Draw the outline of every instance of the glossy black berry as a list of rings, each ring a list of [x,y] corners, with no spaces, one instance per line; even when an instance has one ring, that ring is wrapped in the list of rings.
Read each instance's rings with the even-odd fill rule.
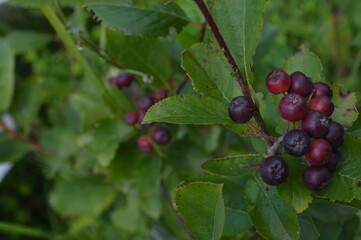
[[[304,171],[303,176],[303,181],[305,186],[311,190],[316,191],[321,191],[325,189],[328,186],[329,182],[331,176],[329,171],[326,167],[322,166],[310,166]]]
[[[286,152],[293,156],[294,156],[298,157],[303,155],[308,151],[310,144],[310,139],[308,135],[302,130],[298,129],[294,129],[286,133],[283,139],[283,145]]]
[[[275,186],[281,184],[286,181],[289,172],[288,171],[288,166],[286,162],[281,158],[276,156],[271,156],[264,160],[260,166],[259,171],[261,177],[263,181],[269,185]]]
[[[330,173],[334,172],[337,168],[339,164],[339,162],[341,158],[341,154],[336,150],[333,151],[333,152],[329,154],[326,158],[326,162],[324,166],[327,167],[330,172]]]
[[[242,96],[234,98],[233,98],[229,104],[228,111],[230,117],[234,122],[241,123],[245,123],[249,121],[253,116],[253,104],[249,101],[248,101],[246,97]]]
[[[136,102],[138,107],[140,107],[138,108],[144,111],[146,111],[152,106],[153,102],[151,97],[147,95],[142,95],[138,97]]]
[[[110,79],[110,83],[114,86],[121,88],[121,87],[125,87],[129,86],[134,78],[134,77],[130,75],[127,73],[120,73],[119,75],[115,77]]]
[[[311,137],[316,138],[321,138],[327,135],[327,134],[329,130],[329,121],[326,115],[321,112],[317,111],[312,111],[308,112],[304,119],[302,121],[301,126],[304,131]]]
[[[154,129],[151,136],[154,141],[159,144],[162,145],[166,144],[170,142],[171,136],[170,132],[165,128],[161,127],[158,127]]]
[[[291,81],[289,76],[285,71],[277,69],[269,73],[266,78],[266,86],[269,91],[274,94],[278,94],[286,92],[289,88],[291,83]]]
[[[310,147],[308,151],[305,156],[309,164],[312,165],[320,166],[326,163],[326,158],[333,150],[330,144],[325,140],[321,138],[319,139],[315,139],[310,143]]]
[[[281,117],[289,121],[294,122],[298,121],[304,118],[307,112],[307,103],[305,99],[300,95],[295,93],[291,93],[282,97],[282,98],[279,103],[278,108],[279,113]]]
[[[312,80],[301,72],[297,71],[298,72],[295,72],[290,75],[291,83],[290,89],[287,91],[290,93],[296,93],[304,97],[308,97],[312,92],[313,87],[313,83]]]
[[[333,148],[337,148],[341,146],[343,144],[344,140],[344,135],[345,131],[343,126],[339,123],[334,121],[331,121],[329,125],[329,130],[325,138],[330,144]]]
[[[167,91],[163,88],[161,88],[159,89],[153,93],[152,97],[153,103],[156,103],[166,98],[167,96]]]
[[[328,84],[321,82],[315,82],[313,86],[313,92],[314,90],[313,96],[325,96],[331,98],[332,98],[332,91]]]
[[[130,111],[126,113],[124,117],[124,121],[129,125],[133,125],[137,123],[138,123],[139,119],[139,116],[137,112],[133,111]]]
[[[148,136],[140,136],[137,140],[137,144],[138,148],[141,152],[148,153],[154,152],[153,151],[153,147],[150,141]]]
[[[331,116],[334,111],[334,105],[331,100],[331,99],[325,96],[316,96],[312,98],[309,104],[311,110],[319,111],[323,113],[327,116]]]

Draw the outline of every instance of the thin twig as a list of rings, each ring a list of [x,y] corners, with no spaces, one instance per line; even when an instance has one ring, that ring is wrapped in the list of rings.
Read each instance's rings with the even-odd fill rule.
[[[27,136],[22,136],[17,133],[9,128],[7,126],[4,122],[0,121],[0,126],[3,131],[10,137],[8,138],[17,139],[18,139],[30,145],[33,150],[44,152],[54,155],[56,155],[56,152],[35,142]]]
[[[275,142],[276,141],[279,139],[277,138],[266,135],[259,134],[255,133],[248,133],[242,132],[242,135],[245,136],[249,136],[261,138],[271,141]]]
[[[254,117],[260,128],[261,128],[262,132],[268,135],[268,133],[266,129],[265,124],[260,114],[258,107],[254,102],[251,97],[248,86],[247,86],[239,69],[232,54],[231,53],[214,20],[203,0],[195,0],[195,1],[202,13],[211,29],[221,48],[228,62],[231,66],[244,95],[249,101],[253,103],[254,107]],[[267,144],[270,148],[271,144],[272,146],[271,142],[266,140]]]

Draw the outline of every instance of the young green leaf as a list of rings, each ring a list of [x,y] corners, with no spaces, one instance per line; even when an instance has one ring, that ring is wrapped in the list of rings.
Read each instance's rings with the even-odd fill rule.
[[[0,105],[0,111],[6,110],[9,106],[12,99],[14,88],[14,83],[15,79],[14,75],[15,63],[15,57],[13,53],[9,44],[4,40],[0,39],[0,94],[1,98]]]
[[[313,81],[313,82],[317,82],[322,81],[322,76],[321,76],[323,69],[323,67],[320,60],[317,55],[310,51],[309,49],[302,45],[299,50],[300,51],[296,53],[285,60],[282,67],[288,74],[292,74],[294,72],[299,71],[303,72],[306,76],[310,77]]]
[[[302,164],[299,158],[288,156],[284,157],[289,167],[289,175],[285,183],[278,186],[277,189],[279,196],[283,198],[285,202],[291,204],[295,209],[298,214],[308,208],[308,204],[312,202],[313,198],[310,190],[306,188],[302,180],[302,175],[307,166]]]
[[[263,21],[263,14],[265,7],[265,0],[255,0],[251,1],[247,0],[212,0],[211,7],[211,12],[232,54],[235,58],[237,65],[242,68],[245,74],[245,78],[250,82],[251,76],[250,66],[254,63],[252,59],[255,54],[256,48],[258,44],[261,32]]]
[[[151,9],[145,9],[136,7],[128,1],[123,1],[121,2],[104,3],[102,4],[90,5],[90,9],[94,11],[96,16],[106,25],[114,29],[121,30],[128,35],[151,37],[167,36],[173,28],[179,32],[190,20],[186,16],[182,9],[173,3],[158,5]]]
[[[337,122],[341,123],[345,128],[350,128],[352,125],[357,119],[359,114],[356,107],[357,101],[357,93],[348,91],[347,92],[343,89],[342,89],[341,85],[334,83],[331,87],[333,92],[333,96],[332,101],[335,105],[335,109],[332,115],[332,119]]]
[[[199,97],[196,95],[191,94],[187,95],[181,95],[167,98],[157,103],[150,108],[147,113],[142,123],[165,122],[179,124],[233,124],[234,122],[229,118],[227,110],[228,106],[208,97]]]
[[[178,211],[184,220],[186,226],[192,235],[198,240],[219,240],[222,234],[225,217],[225,210],[222,192],[223,184],[215,184],[204,182],[194,182],[177,189],[175,193],[175,199]]]
[[[232,70],[227,61],[221,52],[218,52],[213,49],[209,49],[205,44],[196,44],[182,53],[182,66],[192,80],[194,88],[197,92],[220,101],[227,101],[228,103],[235,97],[243,95],[239,84],[232,74]]]
[[[258,171],[258,167],[250,167],[242,168],[241,165],[254,164],[259,164],[262,160],[262,154],[245,154],[247,155],[242,155],[226,157],[207,161],[202,165],[202,169],[208,173],[217,175],[226,176],[240,176],[249,174]]]
[[[246,198],[249,203],[248,212],[252,222],[255,226],[258,232],[266,239],[279,239],[281,235],[283,239],[298,240],[300,235],[300,228],[296,214],[292,207],[284,202],[277,194],[275,188],[271,187],[267,192],[264,188],[264,184],[257,178],[255,177],[249,181],[246,188]]]

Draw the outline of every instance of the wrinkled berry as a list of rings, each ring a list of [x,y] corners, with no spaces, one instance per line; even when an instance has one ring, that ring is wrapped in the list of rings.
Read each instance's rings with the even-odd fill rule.
[[[275,186],[285,182],[288,176],[288,166],[286,162],[281,158],[276,156],[271,156],[264,160],[260,166],[259,171],[261,177],[263,181],[269,185]]]
[[[233,98],[229,104],[228,111],[230,117],[234,122],[241,123],[245,123],[249,121],[253,116],[253,104],[249,101],[248,101],[246,97],[242,96],[234,98]]]
[[[293,156],[294,156],[298,157],[303,155],[308,151],[310,144],[310,139],[308,135],[302,130],[298,129],[294,129],[286,133],[283,139],[283,145],[286,152]]]
[[[304,118],[307,112],[307,103],[305,99],[300,95],[295,93],[291,93],[282,97],[282,98],[279,103],[278,108],[279,113],[281,117],[289,121],[294,122],[298,121]]]
[[[308,112],[304,119],[302,121],[301,126],[304,131],[311,137],[316,138],[320,138],[326,136],[329,130],[329,121],[326,115],[318,111],[312,111]]]
[[[291,81],[289,76],[285,71],[277,69],[269,73],[266,78],[266,86],[269,91],[274,94],[278,94],[286,92],[289,88],[291,83]]]

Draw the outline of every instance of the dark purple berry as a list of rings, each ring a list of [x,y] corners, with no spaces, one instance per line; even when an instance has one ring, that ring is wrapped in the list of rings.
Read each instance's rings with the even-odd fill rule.
[[[150,123],[142,124],[144,118],[146,114],[146,111],[142,110],[141,111],[139,115],[139,119],[138,123],[141,124],[142,127],[145,128],[149,128],[153,126],[153,123]]]
[[[289,76],[285,71],[277,69],[269,73],[266,78],[266,86],[269,91],[274,94],[278,94],[286,92],[289,88],[291,83],[291,81]]]
[[[329,182],[331,176],[329,171],[326,167],[320,166],[310,166],[304,171],[303,176],[303,181],[306,187],[314,191],[321,191],[325,189],[328,186]]]
[[[313,83],[311,79],[303,74],[304,73],[297,71],[299,72],[295,72],[290,75],[291,83],[291,84],[290,88],[288,92],[291,93],[296,93],[304,97],[308,97],[312,92],[313,87]]]
[[[153,93],[152,97],[153,103],[156,103],[166,98],[167,96],[167,91],[163,88],[161,88],[159,89]]]
[[[326,115],[325,116],[322,112],[316,111],[312,111],[308,112],[304,119],[302,121],[301,126],[304,131],[311,137],[316,138],[320,138],[326,136],[329,130],[329,121]]]
[[[146,111],[152,106],[153,102],[151,97],[147,95],[142,95],[138,97],[136,102],[138,107],[140,107],[138,108],[144,111]]]
[[[316,82],[315,84],[314,82],[313,89],[314,92],[313,96],[325,96],[330,98],[331,100],[333,93],[332,95],[332,91],[328,84],[321,82]]]
[[[156,127],[158,128],[155,128],[151,136],[154,141],[159,144],[162,145],[169,143],[171,138],[170,132],[165,128],[161,127]]]
[[[148,136],[140,136],[137,140],[137,144],[138,148],[141,152],[148,153],[154,152],[153,151],[153,147],[150,141]]]
[[[279,103],[278,108],[279,113],[281,117],[289,121],[294,122],[298,121],[302,119],[303,119],[307,112],[307,103],[305,99],[300,95],[295,93],[291,93],[282,97],[282,98]]]
[[[139,119],[139,117],[138,113],[134,111],[129,111],[131,112],[127,112],[124,117],[125,122],[129,125],[133,125],[137,123],[138,123]]]
[[[333,172],[337,169],[341,157],[340,153],[336,150],[333,151],[333,152],[329,154],[326,158],[326,162],[324,166],[327,167],[331,174]]]
[[[302,130],[298,129],[294,129],[286,133],[283,139],[283,145],[287,153],[291,154],[290,155],[298,157],[303,155],[308,151],[310,144],[310,139],[308,135]]]
[[[345,131],[343,126],[339,123],[334,121],[330,121],[329,128],[329,130],[325,138],[330,144],[333,148],[337,148],[341,146],[343,144],[344,140],[344,135]]]
[[[305,156],[307,160],[310,165],[320,166],[326,163],[326,158],[333,150],[330,144],[325,140],[321,138],[319,139],[315,139],[310,143],[310,147],[308,151]]]
[[[134,78],[134,77],[130,75],[127,73],[120,73],[119,75],[115,77],[110,79],[110,83],[114,86],[119,87],[117,88],[125,87],[129,86]]]
[[[242,96],[234,98],[233,98],[229,104],[228,111],[230,117],[234,122],[241,123],[245,123],[249,121],[253,116],[253,104],[249,101],[248,101],[246,97]]]
[[[264,160],[260,166],[259,171],[261,177],[263,181],[269,185],[275,186],[285,182],[288,176],[288,166],[286,162],[281,158],[276,156],[271,156]]]
[[[325,96],[316,96],[312,98],[309,104],[311,110],[319,111],[323,113],[327,116],[331,116],[334,110],[334,105],[331,100],[331,99]]]

